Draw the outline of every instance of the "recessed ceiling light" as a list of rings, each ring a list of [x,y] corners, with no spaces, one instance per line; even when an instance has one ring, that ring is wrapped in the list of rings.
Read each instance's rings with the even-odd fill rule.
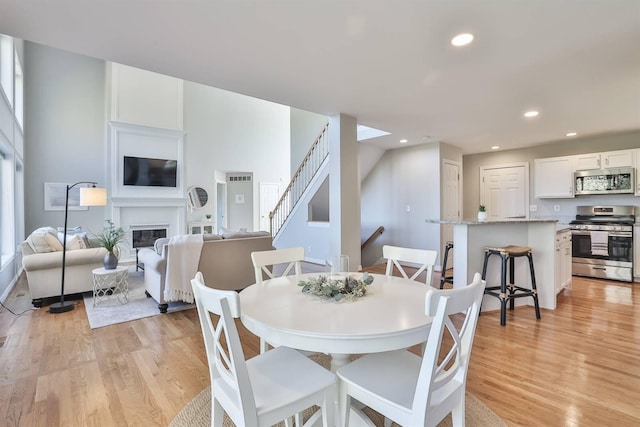
[[[496,150],[500,148],[500,146],[499,146],[495,145],[497,146],[492,146],[491,148],[492,150]]]
[[[468,33],[464,33],[456,36],[451,40],[451,44],[458,47],[467,45],[473,41],[474,37],[472,34]]]
[[[537,117],[539,114],[539,112],[537,111],[528,111],[524,113],[524,117],[529,118]]]
[[[572,137],[577,136],[577,133],[575,132],[570,132],[566,133],[567,138],[568,137]]]
[[[406,139],[401,139],[399,142],[403,144],[407,143],[409,141]]]

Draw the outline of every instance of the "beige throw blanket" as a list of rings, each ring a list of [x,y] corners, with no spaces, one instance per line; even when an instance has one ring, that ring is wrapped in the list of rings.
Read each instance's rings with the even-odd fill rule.
[[[194,300],[191,284],[191,280],[195,275],[197,271],[203,243],[203,238],[202,234],[191,234],[180,236],[172,237],[168,244],[168,252],[165,283],[164,298],[166,302],[175,301],[182,301],[193,304]]]

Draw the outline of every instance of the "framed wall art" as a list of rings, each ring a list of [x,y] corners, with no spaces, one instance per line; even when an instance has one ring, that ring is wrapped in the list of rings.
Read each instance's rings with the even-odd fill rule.
[[[66,189],[67,183],[44,183],[44,207],[45,211],[63,211],[65,208]],[[89,184],[80,184],[71,189],[69,193],[68,206],[68,210],[88,210],[88,206],[80,206],[80,188],[86,188]]]

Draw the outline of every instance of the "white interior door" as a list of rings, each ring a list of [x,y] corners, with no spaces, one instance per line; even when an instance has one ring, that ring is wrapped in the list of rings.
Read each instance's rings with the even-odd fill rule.
[[[529,199],[528,190],[528,163],[520,163],[522,164],[504,165],[500,165],[480,168],[481,177],[481,204],[485,205],[487,209],[489,219],[495,220],[509,218],[527,218],[527,204]]]
[[[260,231],[270,231],[270,220],[269,215],[276,205],[280,197],[280,187],[278,183],[265,183],[261,182],[259,185],[260,205]]]
[[[461,219],[462,206],[461,177],[461,163],[454,161],[444,159],[442,169],[442,210],[441,215],[443,220],[457,220]],[[441,228],[440,263],[442,263],[444,252],[444,247],[447,241],[453,241],[453,224],[443,224]],[[453,266],[453,251],[450,251],[447,265]]]
[[[216,219],[217,233],[221,234],[222,228],[227,228],[227,206],[226,202],[227,198],[227,189],[226,182],[221,182],[217,181],[216,184]]]

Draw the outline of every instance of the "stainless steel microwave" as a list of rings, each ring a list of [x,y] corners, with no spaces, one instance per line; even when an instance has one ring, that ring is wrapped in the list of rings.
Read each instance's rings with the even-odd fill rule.
[[[574,174],[575,195],[615,194],[630,194],[634,193],[634,177],[635,173],[633,168],[612,168],[612,169],[576,171]]]

